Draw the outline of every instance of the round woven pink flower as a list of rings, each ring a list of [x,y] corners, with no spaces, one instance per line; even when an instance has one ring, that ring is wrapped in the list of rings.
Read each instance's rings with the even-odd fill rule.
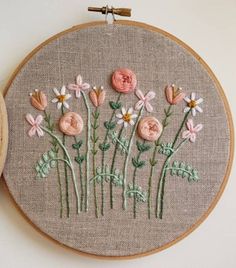
[[[141,119],[138,125],[137,132],[138,130],[138,135],[143,139],[149,141],[156,141],[160,136],[162,132],[163,128],[161,123],[154,117],[150,117],[145,117]]]
[[[60,131],[67,135],[72,136],[73,136],[77,135],[81,133],[83,128],[83,121],[80,115],[74,112],[67,112],[69,113],[65,113],[60,119],[59,123],[59,127]]]
[[[121,93],[128,93],[134,91],[135,87],[136,89],[137,81],[136,76],[131,70],[124,68],[123,69],[119,69],[114,72],[112,76],[112,85],[115,90]]]

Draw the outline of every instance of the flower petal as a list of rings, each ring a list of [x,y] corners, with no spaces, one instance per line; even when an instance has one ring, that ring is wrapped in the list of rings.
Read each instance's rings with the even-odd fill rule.
[[[201,129],[202,131],[203,125],[204,124],[199,124],[197,125],[193,128],[194,132],[199,132]]]
[[[44,134],[43,130],[39,127],[37,127],[36,130],[38,137],[40,137],[44,136]]]
[[[117,124],[121,124],[124,123],[123,119],[121,119],[117,121]]]
[[[116,117],[119,118],[123,118],[123,115],[121,114],[116,114]]]
[[[195,116],[196,116],[196,110],[197,109],[193,108],[190,110],[192,111],[192,115]]]
[[[61,91],[61,95],[65,95],[66,91],[66,87],[64,86],[62,86]]]
[[[38,129],[34,126],[31,128],[30,129],[28,132],[28,136],[31,137],[35,135],[36,133],[36,129]]]
[[[203,110],[200,106],[196,106],[195,108],[198,112],[202,113],[203,111]]]
[[[144,98],[144,95],[141,90],[137,89],[135,92],[136,96],[141,100],[144,100],[145,96]]]
[[[81,86],[81,89],[84,90],[88,90],[90,87],[91,86],[87,83],[83,83]]]
[[[199,104],[203,102],[203,98],[198,98],[200,99],[196,100],[196,104]]]
[[[154,91],[150,91],[145,95],[145,99],[148,101],[149,101],[155,98],[156,94]]]
[[[139,110],[143,107],[144,103],[144,101],[143,100],[139,100],[135,105],[135,110]]]
[[[147,101],[145,104],[146,109],[148,112],[152,112],[153,110],[153,106]]]
[[[124,127],[127,128],[128,124],[128,122],[124,121]]]
[[[35,121],[32,115],[28,113],[27,115],[26,113],[26,117],[25,117],[27,121],[30,125],[34,125],[35,123]]]
[[[191,134],[189,130],[185,130],[184,132],[183,130],[182,137],[184,139],[189,139],[191,135]]]
[[[53,88],[53,90],[56,96],[59,96],[60,94],[57,88]]]
[[[81,86],[83,82],[82,76],[80,75],[79,74],[76,78],[76,81],[77,85]]]
[[[67,99],[71,98],[71,94],[66,94],[65,96],[65,100],[69,100]]]
[[[192,119],[188,119],[187,123],[186,124],[189,131],[192,132],[194,128],[193,121]]]
[[[62,105],[61,101],[60,103],[59,101],[57,104],[57,109],[61,109]]]
[[[132,114],[131,117],[133,119],[138,117],[138,115],[136,114]]]
[[[188,103],[191,101],[189,97],[187,96],[186,97],[185,95],[184,100]]]
[[[55,98],[50,101],[53,103],[57,103],[58,102],[58,98]]]
[[[128,114],[132,114],[133,113],[133,109],[134,108],[130,107],[127,112]]]
[[[130,120],[129,123],[130,125],[134,125],[135,124],[134,120]]]
[[[190,109],[190,107],[185,107],[184,109],[184,113],[187,113]]]
[[[191,100],[195,100],[196,96],[196,93],[192,92],[191,95],[190,99],[191,97]]]
[[[41,115],[37,115],[36,120],[35,118],[35,122],[38,126],[39,125],[41,124],[43,120],[43,116]]]
[[[67,102],[65,101],[64,100],[63,105],[64,107],[68,109],[69,109],[69,106]]]
[[[78,85],[74,84],[70,84],[66,87],[70,90],[74,90],[76,91],[80,90],[80,87]]]
[[[121,109],[122,114],[125,115],[126,114],[126,110],[123,106]]]
[[[80,98],[81,96],[81,91],[79,90],[78,89],[75,93],[76,98]]]
[[[190,141],[194,143],[196,139],[196,134],[195,133],[191,133],[190,140]]]

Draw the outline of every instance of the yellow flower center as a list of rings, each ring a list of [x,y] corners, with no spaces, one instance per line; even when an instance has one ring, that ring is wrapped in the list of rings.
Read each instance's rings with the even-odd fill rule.
[[[188,107],[193,108],[194,108],[198,105],[197,104],[195,100],[191,100],[188,104]]]
[[[127,113],[124,115],[123,114],[123,119],[124,121],[129,123],[131,119],[131,114]]]
[[[57,96],[58,101],[62,103],[65,101],[65,95],[61,95]]]

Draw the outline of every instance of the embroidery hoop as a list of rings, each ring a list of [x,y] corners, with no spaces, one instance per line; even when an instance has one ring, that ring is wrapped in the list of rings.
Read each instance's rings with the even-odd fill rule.
[[[2,94],[0,94],[0,174],[1,174],[3,169],[6,157],[7,152],[8,138],[8,130],[7,113],[5,103]]]
[[[222,88],[219,82],[211,70],[201,57],[188,46],[183,42],[178,39],[172,35],[162,30],[152,26],[143,23],[131,21],[122,20],[118,20],[113,22],[116,24],[125,25],[139,27],[152,32],[156,32],[161,34],[180,45],[182,47],[186,49],[203,67],[214,82],[220,95],[224,105],[226,112],[228,122],[229,126],[230,138],[230,149],[229,158],[224,179],[219,190],[208,209],[200,219],[181,235],[174,240],[165,244],[165,245],[153,250],[144,253],[127,256],[100,256],[82,252],[78,250],[75,251],[85,255],[102,258],[121,259],[127,259],[137,257],[145,256],[165,249],[171,246],[184,238],[198,227],[207,217],[214,208],[222,194],[227,182],[230,172],[232,166],[234,146],[234,138],[232,118],[230,110],[229,105],[226,98]],[[5,92],[9,89],[12,83],[24,65],[42,48],[57,38],[62,36],[70,32],[81,30],[89,27],[103,25],[107,23],[103,21],[99,21],[75,26],[52,37],[40,45],[29,54],[23,61],[16,70],[7,84]],[[32,223],[33,226],[45,235],[53,239],[48,235]],[[20,210],[26,218],[27,220],[31,222],[21,209]],[[60,241],[53,240],[60,244]],[[17,203],[14,204],[18,207]]]

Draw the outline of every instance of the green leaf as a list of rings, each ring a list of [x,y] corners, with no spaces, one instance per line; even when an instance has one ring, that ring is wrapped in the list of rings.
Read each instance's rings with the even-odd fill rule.
[[[40,178],[46,178],[50,171],[50,169],[55,167],[56,165],[56,160],[53,160],[57,157],[55,152],[54,152],[53,149],[50,150],[42,155],[41,157],[37,162],[35,166],[35,169],[37,176],[35,177]]]
[[[143,203],[147,201],[147,194],[144,190],[143,192],[141,186],[129,184],[127,188],[126,195],[130,198],[136,198],[134,199],[138,202],[143,202]]]
[[[83,155],[81,156],[77,156],[74,158],[75,160],[78,164],[83,164],[81,163],[85,160],[85,156]]]
[[[117,123],[113,122],[105,121],[104,124],[105,128],[109,130],[111,130],[115,128],[116,124]]]
[[[148,151],[151,147],[149,144],[141,143],[138,141],[136,141],[136,144],[138,151],[143,152],[144,152]]]
[[[183,162],[174,161],[171,167],[167,167],[167,170],[170,170],[170,174],[173,176],[175,175],[183,178],[187,178],[189,182],[194,181],[198,181],[199,179],[198,173],[196,169],[193,168],[189,165]]]
[[[132,159],[132,163],[134,167],[139,168],[143,168],[141,167],[145,166],[145,161],[141,161],[136,158],[133,157]]]
[[[81,139],[80,141],[76,142],[78,143],[72,144],[73,149],[80,149],[81,145],[82,147],[83,142]]]
[[[109,104],[111,108],[111,109],[116,110],[121,108],[121,103],[120,102],[116,102],[110,101]]]
[[[99,144],[99,148],[101,151],[105,151],[109,150],[110,146],[110,144],[108,143],[101,143]]]
[[[164,155],[169,156],[174,153],[174,149],[172,147],[172,143],[168,143],[166,144],[162,144],[161,143],[160,148],[158,152]]]
[[[157,164],[157,160],[154,160],[150,159],[149,162],[151,166],[155,166]]]

